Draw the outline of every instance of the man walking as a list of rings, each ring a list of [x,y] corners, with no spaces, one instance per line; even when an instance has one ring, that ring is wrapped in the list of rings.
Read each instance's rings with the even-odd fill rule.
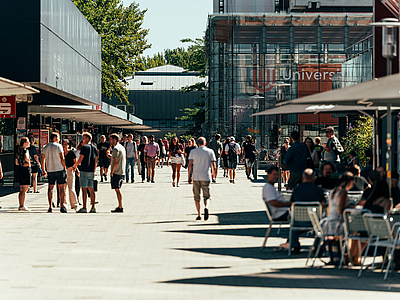
[[[106,142],[106,138],[103,134],[100,138],[101,142],[97,145],[99,161],[100,170],[101,182],[103,182],[103,177],[104,175],[104,180],[107,181],[108,167],[109,169],[110,161],[110,149],[111,145],[107,140]]]
[[[293,131],[291,134],[291,138],[292,142],[291,146],[288,150],[283,160],[283,166],[287,165],[287,166],[290,171],[290,175],[287,186],[288,189],[293,189],[297,184],[301,182],[302,175],[303,171],[307,168],[307,150],[308,152],[307,146],[299,141],[300,135],[298,131]]]
[[[226,155],[227,155],[228,166],[228,170],[230,181],[230,183],[235,183],[236,171],[236,169],[238,161],[238,157],[241,153],[240,147],[238,143],[235,142],[235,138],[232,135],[230,138],[230,143],[226,145],[224,150]]]
[[[334,128],[332,127],[327,127],[325,132],[328,139],[325,149],[324,156],[324,160],[327,161],[333,162],[334,164],[340,162],[340,156],[339,158],[340,153],[344,152],[344,150],[339,141],[335,136],[334,133]]]
[[[133,136],[134,135],[130,134],[128,136],[128,140],[125,144],[126,154],[126,183],[129,183],[129,169],[131,173],[131,182],[134,183],[134,167],[136,163],[137,159],[137,147],[135,141],[133,141]]]
[[[144,149],[145,157],[145,161],[147,165],[147,182],[150,182],[155,183],[154,179],[155,177],[155,166],[157,155],[158,157],[160,153],[159,144],[154,142],[154,135],[150,135],[149,138],[149,143],[147,143]]]
[[[216,158],[216,172],[212,174],[212,182],[215,183],[216,183],[216,179],[218,174],[218,169],[220,164],[220,160],[223,150],[223,146],[221,142],[220,143],[221,136],[220,134],[216,134],[214,138],[210,143],[208,147],[212,150],[213,150]]]
[[[65,191],[66,187],[67,177],[65,166],[65,160],[62,147],[59,143],[59,133],[52,133],[50,136],[50,142],[43,149],[42,154],[41,163],[43,170],[43,175],[48,177],[48,199],[49,207],[48,212],[51,213],[52,211],[53,199],[53,190],[56,183],[57,182],[58,189],[60,198],[60,213],[67,213],[65,197]]]
[[[188,177],[188,181],[190,185],[193,179],[193,191],[195,203],[198,215],[196,220],[201,220],[200,211],[200,191],[202,189],[205,208],[204,209],[204,220],[208,220],[209,215],[210,192],[209,188],[212,175],[216,176],[216,158],[213,150],[206,148],[206,141],[204,137],[200,137],[197,143],[199,147],[191,151],[189,155]]]
[[[71,171],[75,171],[78,165],[80,168],[80,180],[79,180],[82,191],[82,197],[83,207],[76,213],[87,213],[86,203],[87,201],[88,191],[89,189],[91,204],[91,208],[90,213],[96,213],[95,204],[96,203],[94,187],[94,173],[97,166],[97,148],[91,143],[92,135],[85,131],[82,135],[82,142],[83,144],[78,161],[71,167]]]
[[[113,147],[112,158],[112,163],[110,177],[111,175],[111,188],[115,190],[118,202],[118,207],[111,211],[113,213],[123,213],[122,196],[121,190],[123,179],[125,175],[126,163],[126,153],[125,149],[119,142],[119,138],[117,134],[111,134],[110,139],[111,137],[111,142]]]

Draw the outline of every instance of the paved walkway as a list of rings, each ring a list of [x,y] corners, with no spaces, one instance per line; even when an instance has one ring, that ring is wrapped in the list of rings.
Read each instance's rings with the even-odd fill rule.
[[[146,183],[124,184],[123,189],[125,214],[111,214],[110,210],[116,207],[116,198],[108,183],[101,183],[98,195],[97,214],[77,214],[72,211],[61,215],[56,208],[52,214],[47,214],[45,188],[38,194],[27,194],[27,206],[32,209],[31,213],[17,211],[17,194],[1,197],[0,266],[0,299],[223,299],[348,299],[355,297],[362,299],[379,299],[398,299],[400,290],[400,274],[391,274],[385,283],[380,272],[366,272],[361,279],[357,279],[357,269],[338,270],[330,267],[322,267],[319,261],[313,269],[305,267],[306,252],[289,259],[286,252],[272,252],[272,248],[285,240],[273,232],[266,251],[260,251],[267,221],[261,196],[262,182],[253,183],[245,179],[244,171],[239,172],[236,185],[231,184],[219,174],[218,183],[212,185],[212,198],[211,215],[208,221],[195,221],[196,214],[190,186],[186,183],[187,173],[183,171],[183,181],[178,189],[171,186],[170,168],[157,169],[156,184]],[[302,245],[309,245],[312,239],[302,239]],[[281,234],[287,234],[287,229],[283,229]]]

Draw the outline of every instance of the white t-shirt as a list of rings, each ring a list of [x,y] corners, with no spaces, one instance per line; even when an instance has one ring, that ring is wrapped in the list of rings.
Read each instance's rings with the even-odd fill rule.
[[[63,149],[60,143],[49,142],[43,149],[43,153],[45,156],[46,164],[46,168],[47,172],[56,172],[63,171],[64,167],[61,162],[60,155],[58,154],[63,153]]]
[[[193,180],[198,181],[211,181],[211,162],[216,160],[215,156],[214,151],[204,146],[199,146],[201,147],[191,150],[189,156],[189,160],[193,160]]]
[[[235,142],[230,142],[229,144],[225,146],[225,151],[227,152],[229,151],[229,147],[235,146],[236,151],[238,154],[241,149],[239,144]]]
[[[270,212],[273,219],[276,219],[280,217],[286,213],[287,210],[288,212],[288,207],[276,207],[269,204],[267,203],[270,201],[275,200],[283,202],[285,202],[283,195],[276,190],[274,186],[267,182],[264,186],[263,189],[262,196],[264,201],[268,207]]]

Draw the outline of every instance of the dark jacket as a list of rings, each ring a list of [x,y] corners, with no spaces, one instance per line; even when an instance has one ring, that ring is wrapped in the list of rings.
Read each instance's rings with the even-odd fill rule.
[[[289,170],[296,173],[302,174],[305,169],[307,168],[307,152],[308,150],[306,146],[298,141],[292,143],[290,148],[288,150],[283,160],[283,165],[287,165]]]

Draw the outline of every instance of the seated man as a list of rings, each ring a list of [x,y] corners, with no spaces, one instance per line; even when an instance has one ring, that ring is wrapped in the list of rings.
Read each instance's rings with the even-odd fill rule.
[[[391,194],[393,201],[393,207],[395,207],[399,205],[400,203],[400,190],[398,186],[399,180],[399,175],[397,172],[393,172],[392,176],[391,185]]]
[[[308,168],[303,172],[302,177],[302,183],[295,187],[292,193],[291,197],[290,202],[310,202],[315,201],[323,203],[325,202],[324,192],[320,187],[314,184],[315,178],[314,171]],[[294,249],[293,254],[296,254],[300,253],[301,246],[299,240],[299,235],[304,231],[292,231],[292,246]],[[302,226],[311,226],[308,222]]]
[[[365,189],[369,187],[369,184],[367,180],[364,177],[360,176],[361,170],[362,169],[358,166],[360,165],[353,165],[349,167],[349,171],[354,175],[354,184],[351,190],[349,191],[362,191],[367,190]]]
[[[321,172],[322,176],[317,178],[314,183],[316,185],[320,187],[324,190],[330,190],[334,188],[336,184],[338,179],[332,178],[331,177],[334,172],[335,168],[332,162],[326,162],[321,165]]]

